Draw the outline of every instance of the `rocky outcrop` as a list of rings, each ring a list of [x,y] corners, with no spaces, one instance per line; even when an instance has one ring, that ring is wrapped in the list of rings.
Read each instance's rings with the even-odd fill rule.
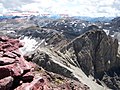
[[[60,74],[67,77],[77,79],[73,76],[72,75],[72,71],[70,71],[67,67],[66,69],[66,65],[63,59],[61,59],[55,52],[51,52],[48,48],[48,51],[47,50],[47,49],[42,49],[45,51],[41,51],[41,50],[41,49],[37,51],[39,52],[35,52],[35,54],[33,56],[32,61],[34,62],[46,70],[52,72]],[[51,53],[46,53],[49,52]],[[45,52],[46,50],[47,52]]]
[[[106,74],[108,73],[105,73],[102,79],[103,82],[110,88],[114,90],[119,90],[120,88],[120,77],[115,73],[114,72],[114,76],[110,76]]]
[[[3,36],[4,37],[0,37],[0,90],[34,90],[60,90],[64,89],[69,90],[89,90],[89,87],[86,85],[81,83],[74,80],[69,79],[59,75],[47,72],[39,67],[35,64],[31,62],[26,61],[23,56],[19,51],[19,48],[23,46],[17,39],[13,39]]]
[[[64,80],[61,76],[60,78],[58,74],[57,78],[55,74],[55,77],[53,73],[49,73],[49,75],[45,74],[41,77],[39,76],[37,77],[40,77],[30,83],[25,83],[20,86],[14,90],[32,90],[30,89],[35,90],[65,90],[63,89],[70,90],[89,90],[89,89],[86,85],[78,83],[79,82],[73,81],[66,79],[66,81],[64,81]],[[53,82],[50,82],[51,81]]]
[[[4,37],[0,37],[0,74],[1,72],[0,76],[1,86],[0,90],[9,90],[16,87],[20,84],[20,81],[24,81],[25,78],[27,82],[28,81],[32,81],[34,77],[29,74],[26,74],[29,72],[30,74],[33,67],[34,69],[34,64],[30,63],[25,60],[23,56],[19,51],[18,49],[23,46],[22,43],[18,42],[20,41],[16,39],[11,39],[7,37],[3,36]],[[6,83],[4,82],[2,81],[6,81]],[[21,80],[18,79],[21,78]],[[27,77],[29,78],[26,78]]]
[[[101,79],[104,74],[104,72],[108,72],[112,74],[113,74],[114,70],[119,67],[119,64],[116,58],[117,57],[118,41],[116,39],[114,40],[109,36],[107,36],[105,32],[100,30],[91,30],[93,31],[89,31],[80,36],[75,39],[70,43],[64,47],[64,48],[60,50],[65,54],[69,54],[70,56],[76,64],[78,67],[82,68],[83,71],[88,75],[92,74],[95,78],[97,78]]]
[[[13,78],[10,76],[6,77],[5,78],[0,80],[0,90],[10,90],[11,86],[12,88],[13,82]]]

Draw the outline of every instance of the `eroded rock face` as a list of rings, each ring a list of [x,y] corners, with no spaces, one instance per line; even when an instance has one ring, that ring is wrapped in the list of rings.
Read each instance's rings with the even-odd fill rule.
[[[23,46],[17,39],[13,39],[6,37],[0,37],[0,90],[34,90],[52,90],[50,89],[57,90],[62,90],[63,88],[67,90],[85,90],[89,90],[89,88],[88,86],[81,83],[82,82],[76,82],[78,81],[71,80],[62,76],[54,74],[47,72],[39,67],[35,64],[31,62],[26,61],[21,53],[20,54],[19,48]]]
[[[64,54],[70,53],[70,57],[78,64],[78,67],[82,68],[82,69],[87,75],[91,74],[96,78],[102,78],[103,74],[108,71],[108,73],[110,69],[113,69],[113,73],[114,72],[114,68],[116,68],[120,65],[117,62],[116,55],[117,57],[118,41],[116,39],[114,40],[110,37],[106,35],[104,31],[98,30],[92,30],[94,31],[89,31],[82,35],[78,37],[70,43],[67,45],[62,49],[61,48],[61,52],[66,53]]]

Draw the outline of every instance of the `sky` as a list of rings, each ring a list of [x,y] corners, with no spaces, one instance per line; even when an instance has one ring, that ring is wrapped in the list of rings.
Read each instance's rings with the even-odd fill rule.
[[[81,16],[98,17],[104,17],[102,16],[109,17],[113,17],[120,16],[120,0],[0,0],[0,15],[7,14],[13,11],[17,11],[21,12],[26,11],[30,11],[39,12],[41,14],[68,14],[70,16]]]

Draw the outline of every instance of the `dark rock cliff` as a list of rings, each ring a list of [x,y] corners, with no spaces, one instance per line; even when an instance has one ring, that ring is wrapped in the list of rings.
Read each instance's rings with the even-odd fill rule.
[[[116,39],[114,40],[109,36],[107,36],[105,32],[100,30],[92,30],[94,31],[89,31],[82,35],[78,37],[70,43],[67,45],[62,49],[61,48],[61,52],[66,53],[67,50],[70,53],[72,53],[70,57],[75,61],[80,68],[82,68],[82,69],[87,75],[91,74],[96,78],[102,78],[102,77],[104,73],[104,72],[108,72],[112,73],[113,72],[109,70],[115,70],[113,69],[119,67],[119,65],[118,61],[116,57],[117,57],[118,41]]]

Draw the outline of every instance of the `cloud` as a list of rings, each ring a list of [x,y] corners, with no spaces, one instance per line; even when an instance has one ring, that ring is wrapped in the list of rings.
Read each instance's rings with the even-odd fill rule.
[[[113,7],[117,9],[118,10],[120,10],[120,0],[114,0],[113,5]]]
[[[120,0],[0,0],[0,11],[4,12],[2,13],[6,12],[6,10],[10,11],[14,10],[25,11],[39,11],[41,13],[58,14],[68,14],[72,16],[78,15],[79,16],[89,16],[93,17],[108,16],[106,17],[113,16],[119,16],[120,10]]]
[[[4,8],[9,9],[17,9],[21,7],[22,5],[34,2],[34,0],[0,0],[0,2],[3,6]]]

